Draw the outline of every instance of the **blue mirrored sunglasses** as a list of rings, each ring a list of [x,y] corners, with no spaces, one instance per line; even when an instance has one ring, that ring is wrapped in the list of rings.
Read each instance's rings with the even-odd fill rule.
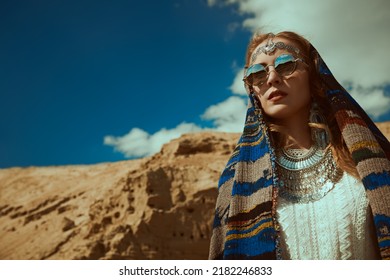
[[[300,58],[296,58],[290,54],[282,54],[276,58],[274,64],[265,66],[261,64],[256,64],[252,65],[245,69],[243,81],[250,86],[261,86],[266,82],[268,77],[271,70],[268,67],[273,66],[275,71],[281,76],[287,76],[292,74],[295,70],[297,66],[297,61],[305,62]]]

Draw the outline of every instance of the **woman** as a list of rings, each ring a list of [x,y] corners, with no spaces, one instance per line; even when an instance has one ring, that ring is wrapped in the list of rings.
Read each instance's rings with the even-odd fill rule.
[[[265,34],[255,35],[248,46],[244,82],[250,99],[243,133],[238,144],[221,175],[209,259],[390,259],[390,144],[361,108],[335,79],[313,46],[304,38],[294,32],[282,32],[277,34]]]

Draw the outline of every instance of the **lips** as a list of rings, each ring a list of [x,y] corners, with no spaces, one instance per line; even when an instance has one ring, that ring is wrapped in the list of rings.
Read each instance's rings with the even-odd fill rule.
[[[276,101],[281,99],[286,96],[287,96],[287,93],[284,92],[279,90],[277,90],[273,91],[268,97],[268,100],[272,101]]]

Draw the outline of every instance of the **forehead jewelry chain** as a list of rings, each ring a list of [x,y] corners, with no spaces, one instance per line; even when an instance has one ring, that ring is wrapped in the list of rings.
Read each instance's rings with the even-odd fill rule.
[[[282,42],[273,42],[273,37],[274,39],[275,35],[271,33],[265,46],[258,47],[256,51],[253,54],[251,60],[251,64],[255,61],[257,56],[261,53],[265,53],[267,55],[271,55],[277,48],[282,49],[284,49],[292,53],[299,54],[299,49],[291,45],[286,44]]]

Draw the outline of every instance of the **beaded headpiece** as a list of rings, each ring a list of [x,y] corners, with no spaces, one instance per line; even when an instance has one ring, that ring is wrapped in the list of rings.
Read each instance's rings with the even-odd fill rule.
[[[277,48],[281,49],[285,49],[289,51],[298,55],[300,51],[299,49],[291,45],[288,45],[283,42],[273,42],[273,38],[276,36],[272,33],[270,33],[269,36],[268,40],[265,46],[258,47],[257,50],[252,54],[251,61],[252,64],[255,60],[258,54],[263,53],[264,53],[268,55],[272,54],[276,49]]]

